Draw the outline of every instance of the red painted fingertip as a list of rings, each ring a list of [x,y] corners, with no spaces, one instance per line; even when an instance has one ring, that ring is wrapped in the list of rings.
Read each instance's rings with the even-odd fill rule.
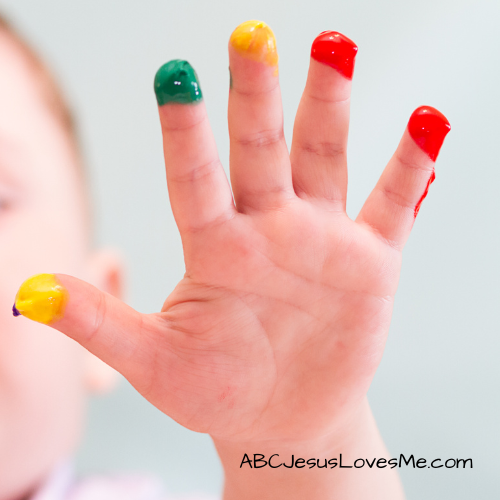
[[[450,124],[445,116],[436,109],[429,106],[421,106],[413,112],[408,123],[408,130],[411,136],[418,146],[435,162],[438,155],[444,139],[451,129]]]
[[[354,42],[342,34],[334,31],[324,31],[314,41],[311,48],[311,57],[319,62],[330,66],[334,68],[347,78],[352,80],[355,59],[358,49]]]

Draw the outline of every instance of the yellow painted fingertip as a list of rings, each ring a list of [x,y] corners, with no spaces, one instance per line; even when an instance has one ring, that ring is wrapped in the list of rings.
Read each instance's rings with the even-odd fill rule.
[[[230,43],[235,50],[242,56],[258,62],[262,62],[271,66],[277,66],[278,62],[278,55],[276,45],[276,40],[273,32],[267,24],[261,21],[254,20],[250,20],[239,25],[233,32],[230,38]]]
[[[22,315],[32,320],[45,324],[49,324],[59,320],[64,316],[65,307],[69,296],[67,291],[54,274],[38,274],[28,279],[22,284],[17,293],[13,310],[15,316]]]

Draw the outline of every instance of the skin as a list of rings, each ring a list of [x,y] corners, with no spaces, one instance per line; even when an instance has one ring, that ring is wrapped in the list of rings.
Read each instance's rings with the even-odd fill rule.
[[[72,454],[80,436],[88,390],[104,390],[112,384],[113,372],[76,343],[43,325],[28,321],[16,321],[11,312],[13,299],[20,282],[42,269],[58,269],[79,276],[114,294],[119,294],[120,265],[111,253],[89,251],[86,218],[81,181],[77,173],[77,157],[66,132],[51,112],[43,99],[32,70],[24,55],[8,36],[0,32],[0,215],[0,355],[0,500],[17,500],[25,498],[50,472],[56,463]]]
[[[406,129],[399,146],[355,221],[345,214],[347,187],[346,151],[351,81],[328,66],[311,59],[307,83],[297,115],[290,155],[283,137],[283,121],[277,67],[248,56],[229,45],[232,80],[229,101],[231,191],[220,163],[203,104],[166,104],[159,108],[170,201],[183,242],[186,274],[157,314],[144,315],[86,283],[68,275],[56,275],[70,293],[65,317],[52,326],[73,338],[120,372],[155,406],[187,428],[211,434],[225,469],[224,500],[269,499],[348,499],[399,500],[404,497],[397,475],[390,469],[343,470],[239,468],[244,453],[278,454],[289,462],[291,455],[318,458],[342,457],[351,464],[358,457],[389,457],[368,408],[366,393],[380,361],[387,336],[401,265],[401,252],[414,223],[414,209],[426,187],[435,163],[417,146]]]
[[[83,210],[73,201],[77,188],[68,143],[39,99],[14,50],[3,56],[14,69],[0,95],[21,94],[3,103],[11,113],[0,132],[9,131],[10,144],[29,143],[22,150],[30,160],[20,176],[20,153],[7,163],[5,189],[13,194],[11,209],[3,214],[1,233],[11,243],[1,261],[6,263],[6,291],[14,279],[55,266],[64,273],[55,276],[70,294],[64,317],[52,324],[127,377],[150,402],[188,428],[211,434],[225,470],[224,500],[330,498],[401,500],[404,496],[396,473],[390,469],[343,470],[239,468],[245,453],[277,454],[288,463],[292,454],[306,458],[333,458],[342,453],[346,464],[358,458],[389,458],[366,401],[366,393],[383,353],[399,276],[402,249],[414,222],[414,209],[424,191],[435,164],[404,131],[401,143],[355,222],[344,213],[347,187],[346,150],[351,82],[330,67],[311,59],[307,84],[297,115],[290,155],[283,138],[281,103],[276,64],[270,64],[269,52],[252,49],[252,54],[229,45],[232,86],[229,98],[229,128],[231,143],[231,191],[219,161],[202,101],[195,104],[168,103],[159,108],[170,200],[182,238],[187,273],[157,314],[142,315],[105,291],[106,278],[93,280],[81,224]],[[2,402],[3,448],[8,450],[0,465],[9,467],[1,499],[21,498],[56,461],[71,450],[77,437],[85,391],[81,352],[63,337],[26,320],[1,317],[7,326],[6,349],[2,349]],[[34,432],[34,416],[43,428]],[[28,465],[20,461],[29,455]]]

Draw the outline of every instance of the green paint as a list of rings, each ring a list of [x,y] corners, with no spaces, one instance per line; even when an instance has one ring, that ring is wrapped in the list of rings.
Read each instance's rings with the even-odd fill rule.
[[[181,60],[172,60],[165,64],[157,71],[154,82],[154,88],[157,100],[159,106],[169,103],[178,103],[187,104],[196,102],[202,100],[202,94],[196,73],[192,67],[187,61]]]

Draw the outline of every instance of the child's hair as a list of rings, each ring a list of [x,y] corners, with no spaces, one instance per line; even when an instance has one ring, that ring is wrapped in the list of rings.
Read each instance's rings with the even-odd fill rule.
[[[91,225],[89,220],[91,211],[88,200],[88,189],[84,166],[83,156],[78,136],[77,129],[73,115],[69,106],[60,87],[53,76],[48,66],[43,60],[27,42],[15,27],[0,12],[0,33],[5,33],[14,43],[26,59],[34,74],[34,76],[40,89],[41,97],[60,124],[63,130],[66,134],[74,151],[77,165],[79,180],[81,181],[87,221],[89,226]]]
[[[39,81],[40,88],[44,99],[51,110],[60,122],[64,129],[68,134],[73,144],[77,147],[78,143],[74,120],[72,114],[60,88],[53,77],[47,66],[22,37],[9,21],[0,13],[0,31],[6,33],[14,42],[26,58]]]

